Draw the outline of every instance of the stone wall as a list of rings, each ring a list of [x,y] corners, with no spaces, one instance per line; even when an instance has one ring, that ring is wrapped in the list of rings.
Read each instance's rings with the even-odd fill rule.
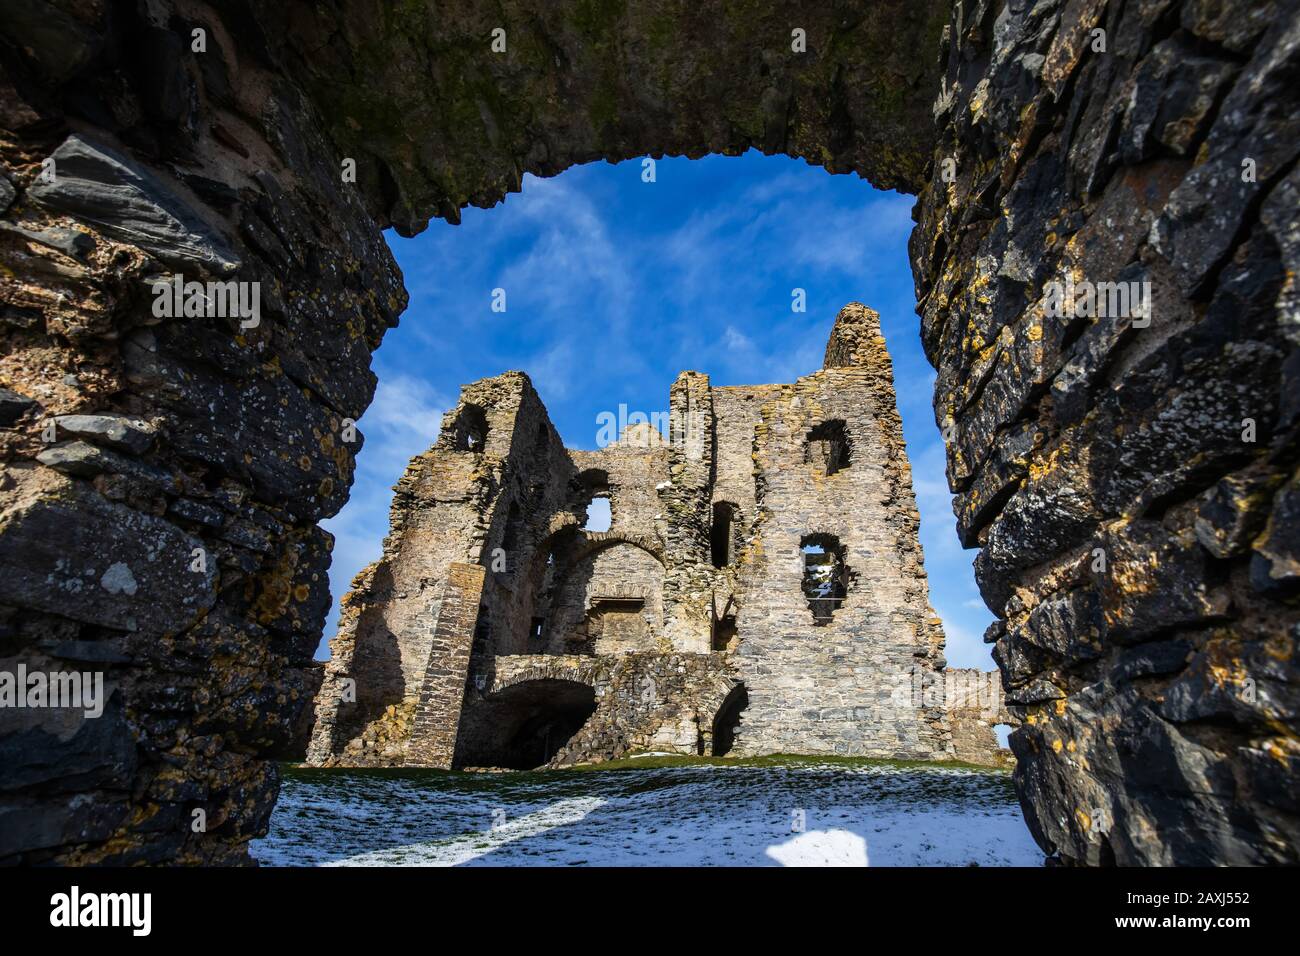
[[[943,707],[911,698],[905,690],[943,666],[941,633],[936,644],[917,529],[919,524],[893,388],[892,368],[875,312],[854,303],[839,313],[827,351],[826,368],[778,390],[761,408],[752,438],[752,478],[757,511],[738,561],[737,667],[750,699],[736,745],[737,753],[797,752],[919,758],[945,756],[950,746]],[[842,605],[819,627],[800,586],[805,569],[801,545],[811,535],[834,535],[841,546],[850,579]],[[849,449],[847,466],[827,475],[825,465],[809,459],[809,435],[825,422],[842,422]],[[854,350],[842,346],[848,339],[859,343]]]
[[[948,713],[951,727],[954,758],[963,762],[986,765],[1004,765],[1013,763],[1011,752],[998,743],[994,728],[1001,725],[1013,728],[1020,722],[1007,711],[999,673],[970,669],[947,669],[943,675],[943,700]]]
[[[589,685],[594,691],[596,708],[580,729],[552,759],[552,766],[602,762],[635,753],[708,754],[712,753],[713,724],[726,698],[738,684],[730,661],[722,654],[667,654],[654,653],[593,656],[533,655],[495,658],[483,698],[488,705],[507,688],[533,682],[562,680]]]
[[[940,51],[945,75],[934,109],[940,133],[911,244],[925,347],[937,370],[935,417],[950,435],[948,468],[959,535],[980,552],[975,568],[983,595],[999,619],[987,634],[1007,687],[1007,704],[1024,722],[1012,736],[1017,785],[1032,831],[1046,851],[1078,863],[1183,864],[1296,862],[1300,839],[1297,636],[1297,428],[1300,424],[1300,331],[1295,286],[1300,140],[1300,19],[1294,2],[1014,0],[958,3]],[[1078,308],[1055,318],[1050,282],[1149,282],[1150,311]]]

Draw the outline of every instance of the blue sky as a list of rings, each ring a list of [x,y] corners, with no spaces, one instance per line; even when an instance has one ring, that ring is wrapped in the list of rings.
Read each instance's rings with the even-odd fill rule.
[[[525,176],[522,191],[491,210],[466,209],[459,227],[436,220],[414,240],[387,235],[404,275],[411,305],[373,358],[379,382],[374,402],[358,424],[366,437],[349,504],[324,526],[337,537],[330,577],[335,604],[324,634],[333,637],[339,600],[356,572],[380,555],[392,488],[410,458],[430,446],[462,383],[516,369],[528,372],[569,448],[597,448],[597,416],[624,403],[632,410],[666,411],[669,385],[681,369],[705,371],[716,385],[787,382],[818,369],[835,315],[848,301],[859,300],[881,313],[916,487],[932,603],[945,623],[951,666],[993,667],[981,634],[991,617],[978,597],[968,553],[957,542],[944,471],[944,454],[930,404],[934,375],[921,350],[906,248],[913,198],[874,189],[854,175],[836,176],[788,157],[765,157],[753,151],[743,156],[658,160],[654,182],[643,182],[641,160],[576,167],[551,180]],[[793,288],[806,289],[807,312],[791,311]],[[495,288],[506,290],[506,313],[490,309]]]

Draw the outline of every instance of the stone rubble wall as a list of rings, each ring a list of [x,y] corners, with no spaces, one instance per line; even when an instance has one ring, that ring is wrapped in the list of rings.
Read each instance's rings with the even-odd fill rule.
[[[438,602],[436,616],[429,620],[432,632],[427,665],[414,714],[405,763],[412,766],[451,768],[455,751],[455,731],[459,722],[460,708],[467,679],[475,626],[478,619],[485,572],[480,565],[453,564],[448,570],[441,597]]]
[[[502,648],[524,648],[531,597],[527,586],[555,521],[572,528],[578,516],[560,509],[570,498],[573,469],[528,378],[520,373],[509,373],[464,386],[459,403],[445,414],[437,442],[413,461],[395,489],[383,558],[359,574],[343,600],[339,631],[333,641],[306,756],[315,765],[399,764],[411,759],[450,760],[452,745],[435,748],[429,755],[408,758],[407,742],[416,725],[406,721],[402,733],[390,726],[396,716],[438,712],[446,717],[439,732],[453,739],[475,628],[481,622]],[[466,566],[489,569],[484,582],[456,587],[459,627],[454,635],[439,633],[443,620],[438,609],[446,588]],[[478,447],[460,447],[466,422],[487,430]],[[474,593],[473,607],[460,608],[459,592]],[[436,694],[428,683],[432,673],[444,679]],[[355,692],[354,702],[342,698],[347,686]],[[431,732],[427,716],[420,729]]]
[[[999,744],[993,728],[998,725],[1017,726],[1019,721],[1007,711],[999,672],[970,669],[948,669],[943,674],[943,701],[948,712],[952,733],[954,759],[968,763],[998,766],[1013,763],[1011,752]]]
[[[322,675],[312,659],[330,603],[327,575],[332,538],[316,525],[346,502],[362,437],[348,434],[373,397],[370,355],[407,304],[400,273],[361,194],[340,182],[337,155],[310,103],[259,46],[255,23],[196,4],[36,4],[8,6],[0,31],[0,669],[102,672],[111,697],[99,719],[57,709],[0,712],[0,862],[246,864],[248,840],[264,831],[280,786],[276,758],[293,753]],[[249,327],[239,315],[158,315],[152,280],[179,274],[187,281],[260,283],[260,322]],[[207,55],[190,53],[191,28],[206,28]]]
[[[722,654],[632,654],[593,656],[532,655],[496,658],[487,696],[520,682],[551,679],[575,681],[595,688],[596,711],[551,762],[551,766],[597,763],[641,753],[710,754],[714,721],[721,706],[738,682],[730,659]]]

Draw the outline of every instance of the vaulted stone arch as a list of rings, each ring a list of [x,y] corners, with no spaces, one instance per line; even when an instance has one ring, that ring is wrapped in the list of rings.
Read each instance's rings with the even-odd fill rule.
[[[1296,781],[1297,412],[1296,299],[1297,15],[1291,0],[1242,4],[962,0],[796,3],[523,4],[333,2],[159,3],[25,4],[0,21],[0,259],[2,266],[0,609],[7,659],[34,669],[102,666],[113,696],[101,722],[54,728],[38,716],[0,731],[6,782],[0,860],[238,862],[269,815],[278,782],[272,756],[290,751],[317,673],[309,661],[326,612],[329,539],[316,525],[345,502],[360,438],[348,431],[374,393],[368,358],[405,307],[405,290],[379,230],[419,231],[427,218],[498,201],[529,171],[551,175],[577,162],[667,153],[778,151],[920,196],[910,250],[961,540],[973,548],[1009,703],[1026,722],[1012,737],[1026,817],[1045,850],[1077,863],[1295,862],[1300,824],[1285,795]],[[261,283],[261,316],[158,316],[150,280],[165,274]],[[1052,321],[1042,304],[1050,281],[1063,276],[1152,284],[1155,313]],[[1204,96],[1184,95],[1183,70],[1198,76]],[[186,825],[197,808],[209,814],[204,834]]]

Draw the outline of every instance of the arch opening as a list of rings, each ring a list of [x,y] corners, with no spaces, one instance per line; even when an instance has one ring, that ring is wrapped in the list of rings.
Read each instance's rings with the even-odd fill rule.
[[[749,705],[748,693],[744,683],[739,683],[730,692],[724,700],[713,721],[710,755],[716,757],[727,756],[733,749],[740,726],[742,713]]]
[[[596,707],[595,690],[586,684],[562,679],[542,678],[517,683],[474,703],[462,723],[457,764],[462,766],[487,767],[520,770],[536,769],[549,763],[590,718]]]

